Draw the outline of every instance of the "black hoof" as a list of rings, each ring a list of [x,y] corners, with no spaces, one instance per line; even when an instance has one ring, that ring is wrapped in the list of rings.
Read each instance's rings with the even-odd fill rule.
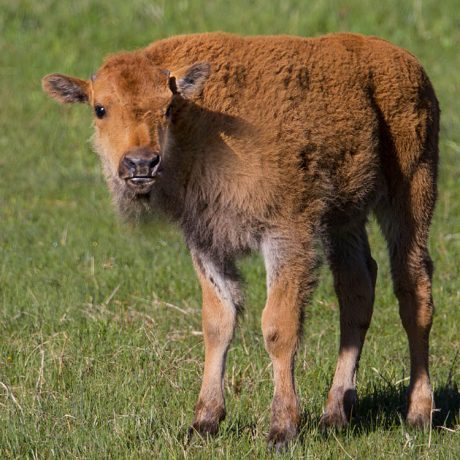
[[[297,433],[295,429],[287,429],[283,430],[276,428],[272,428],[269,433],[267,440],[267,446],[269,450],[279,453],[284,452],[288,449],[290,442],[295,438]]]
[[[342,430],[348,426],[349,421],[345,414],[339,411],[335,412],[325,412],[321,417],[319,424],[320,428],[323,433],[326,433],[330,431],[338,431]]]
[[[192,426],[189,429],[189,437],[193,436],[196,433],[203,437],[215,436],[218,432],[219,426],[219,421],[205,420],[198,422],[194,422]]]

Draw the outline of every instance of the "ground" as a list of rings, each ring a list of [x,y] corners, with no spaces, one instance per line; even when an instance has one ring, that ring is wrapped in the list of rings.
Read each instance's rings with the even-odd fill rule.
[[[143,46],[156,39],[179,33],[219,30],[251,34],[286,33],[312,36],[334,31],[346,30],[382,36],[414,52],[424,65],[438,93],[442,110],[440,191],[430,244],[435,265],[434,288],[436,311],[432,333],[431,368],[437,406],[432,430],[424,433],[408,430],[402,421],[409,370],[407,346],[392,293],[384,244],[374,221],[369,224],[374,257],[379,263],[375,311],[362,358],[359,379],[360,404],[353,423],[345,432],[323,436],[317,426],[334,369],[338,344],[338,309],[327,269],[306,316],[304,339],[299,350],[296,373],[303,415],[301,435],[288,453],[296,458],[460,458],[459,382],[460,266],[460,123],[458,74],[460,69],[460,11],[456,0],[427,0],[374,2],[370,0],[288,1],[121,1],[0,0],[0,399],[0,458],[214,458],[270,458],[265,446],[272,389],[270,361],[264,350],[259,318],[265,300],[264,269],[257,255],[240,263],[247,280],[247,306],[230,353],[225,387],[228,415],[214,441],[186,437],[200,383],[203,357],[200,317],[200,294],[189,256],[178,230],[160,219],[145,227],[131,228],[117,222],[96,158],[90,149],[91,114],[87,107],[61,107],[49,100],[40,90],[40,79],[45,73],[60,72],[89,77],[107,53]]]

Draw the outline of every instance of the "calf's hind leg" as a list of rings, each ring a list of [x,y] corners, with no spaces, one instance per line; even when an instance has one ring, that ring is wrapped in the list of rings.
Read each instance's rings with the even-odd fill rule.
[[[205,350],[205,363],[202,384],[198,400],[195,409],[195,416],[192,427],[195,430],[204,435],[217,433],[220,421],[225,417],[225,406],[223,384],[226,356],[230,343],[233,337],[236,321],[237,310],[241,306],[242,298],[239,287],[238,275],[232,262],[217,263],[193,253],[194,263],[202,289],[202,322]]]
[[[331,427],[341,428],[349,422],[356,399],[356,374],[360,356],[366,333],[372,317],[375,285],[377,273],[377,265],[371,256],[365,228],[363,223],[355,232],[337,232],[329,234],[328,256],[331,269],[333,274],[335,290],[338,298],[340,310],[340,337],[339,356],[335,373],[325,409],[320,422],[323,429]]]
[[[429,374],[429,338],[434,307],[432,296],[432,262],[427,248],[429,227],[434,206],[436,193],[435,176],[432,165],[422,163],[415,172],[408,187],[402,186],[392,194],[388,200],[380,204],[375,211],[388,244],[394,289],[399,305],[400,317],[408,338],[410,355],[410,384],[409,388],[407,420],[409,424],[419,427],[425,427],[430,425],[433,402]]]

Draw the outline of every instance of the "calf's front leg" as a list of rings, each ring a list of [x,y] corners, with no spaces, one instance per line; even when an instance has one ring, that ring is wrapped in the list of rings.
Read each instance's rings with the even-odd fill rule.
[[[212,435],[217,433],[220,421],[224,419],[226,413],[223,389],[223,382],[227,350],[233,337],[236,321],[237,312],[242,302],[242,297],[240,291],[237,270],[231,261],[213,261],[197,254],[193,254],[193,261],[202,289],[202,323],[205,351],[205,363],[202,384],[198,400],[195,409],[195,415],[192,428],[203,435]]]
[[[289,253],[283,255],[283,248],[266,242],[264,246],[264,254],[267,272],[268,295],[267,302],[262,315],[262,329],[266,348],[273,364],[274,392],[271,409],[271,421],[268,439],[269,448],[273,448],[278,451],[286,448],[288,443],[297,435],[300,418],[300,410],[294,382],[294,360],[300,337],[303,304],[315,284],[316,276],[316,260],[313,254],[301,246],[295,250],[296,254],[291,258]]]

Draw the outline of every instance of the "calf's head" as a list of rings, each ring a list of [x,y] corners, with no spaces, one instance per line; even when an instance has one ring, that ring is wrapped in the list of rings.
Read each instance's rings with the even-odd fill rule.
[[[60,74],[51,74],[44,77],[42,81],[43,89],[53,98],[62,103],[85,103],[92,107],[95,127],[94,145],[102,159],[109,180],[113,180],[136,195],[145,195],[151,191],[162,170],[162,160],[168,144],[170,125],[176,121],[180,115],[178,108],[185,99],[192,99],[200,94],[210,73],[210,66],[206,63],[196,63],[176,70],[159,68],[142,52],[118,54],[107,59],[103,65],[88,81]]]

